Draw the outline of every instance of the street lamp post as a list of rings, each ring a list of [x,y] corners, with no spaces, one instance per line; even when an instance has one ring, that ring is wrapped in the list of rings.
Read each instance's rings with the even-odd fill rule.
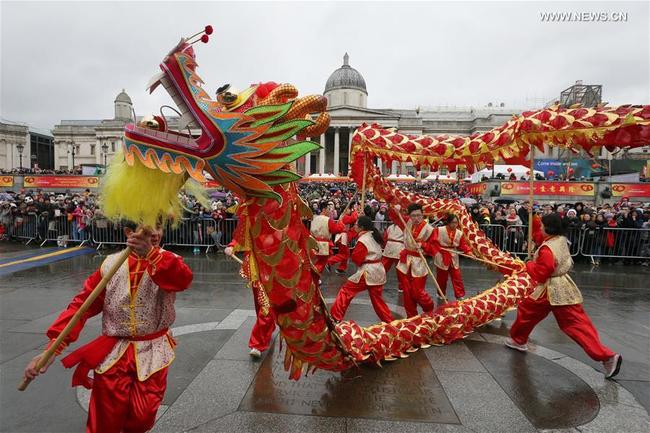
[[[70,143],[71,143],[71,147],[72,165],[72,171],[74,174],[75,164],[75,143],[73,139]]]
[[[20,143],[19,142],[16,146],[17,149],[19,154],[19,167],[22,171],[23,166],[22,165],[22,158],[24,149],[24,145]]]
[[[105,142],[104,142],[101,147],[104,159],[104,171],[106,171],[107,161],[108,144]]]

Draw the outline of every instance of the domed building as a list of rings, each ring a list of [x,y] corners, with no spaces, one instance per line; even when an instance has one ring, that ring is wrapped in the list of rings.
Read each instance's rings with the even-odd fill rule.
[[[362,75],[355,69],[350,66],[348,53],[345,53],[343,60],[343,65],[332,73],[326,82],[324,94],[328,101],[330,107],[345,105],[365,108],[367,104],[367,96],[368,94],[365,81]]]
[[[521,111],[504,108],[503,104],[489,104],[483,108],[467,107],[419,107],[412,109],[368,108],[368,91],[366,81],[361,73],[351,65],[349,53],[343,55],[343,64],[329,75],[325,85],[324,94],[328,101],[328,111],[331,117],[330,127],[325,134],[313,139],[321,144],[321,149],[310,154],[298,161],[297,168],[300,173],[306,176],[317,174],[344,176],[348,175],[349,154],[353,133],[361,123],[376,123],[388,128],[396,128],[403,133],[418,135],[427,134],[434,135],[449,134],[470,135],[476,132],[485,131],[502,124]],[[400,165],[395,161],[390,168],[383,166],[378,159],[377,164],[384,174],[405,174],[414,170],[409,164]]]

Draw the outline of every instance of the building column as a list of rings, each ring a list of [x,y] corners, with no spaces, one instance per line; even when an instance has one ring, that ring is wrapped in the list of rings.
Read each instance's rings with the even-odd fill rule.
[[[333,175],[338,176],[340,172],[340,159],[339,161],[340,139],[339,134],[341,129],[337,126],[334,130],[335,134],[334,135],[334,144]]]
[[[351,126],[347,129],[349,129],[348,138],[348,167],[345,168],[349,171],[350,167],[353,162],[351,158],[352,142],[353,136],[355,129],[355,128]],[[345,175],[347,176],[348,174],[346,171]]]
[[[398,161],[392,161],[391,170],[391,175],[397,175],[397,171]]]
[[[321,174],[325,174],[325,161],[326,133],[323,133],[320,137],[320,141],[321,147],[319,155],[319,173]]]
[[[307,153],[304,157],[305,158],[304,171],[304,176],[306,177],[310,175],[311,173],[311,152]],[[308,137],[306,137],[305,141],[309,141],[312,140]]]
[[[95,148],[95,163],[101,165],[103,165],[101,148],[102,142],[99,137],[96,139]]]
[[[381,174],[383,175],[382,162],[381,158],[379,157],[377,157],[376,161],[376,165],[378,168]]]

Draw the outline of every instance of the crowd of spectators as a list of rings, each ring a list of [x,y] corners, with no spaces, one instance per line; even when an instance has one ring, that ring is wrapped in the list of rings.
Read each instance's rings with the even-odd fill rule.
[[[569,240],[576,241],[578,233],[582,232],[586,249],[596,255],[650,256],[649,246],[650,222],[650,204],[631,203],[627,198],[612,204],[558,203],[547,203],[534,206],[534,212],[541,214],[557,212],[562,216],[568,231]],[[77,193],[65,192],[46,192],[38,190],[6,193],[0,193],[0,237],[10,237],[18,225],[25,224],[36,224],[39,237],[45,239],[55,227],[54,222],[64,221],[70,224],[70,239],[75,240],[90,239],[89,227],[94,220],[103,220],[100,197],[89,190]],[[527,227],[529,215],[527,204],[501,199],[477,202],[471,198],[464,184],[450,183],[404,183],[397,186],[401,189],[436,198],[454,198],[463,200],[475,222],[485,226],[486,233],[495,240],[496,236],[505,249],[514,252],[526,252]],[[192,238],[188,243],[195,242],[205,235],[212,237],[215,245],[222,246],[229,241],[234,224],[226,222],[235,217],[237,199],[229,192],[212,192],[210,207],[204,206],[193,196],[181,193],[181,200],[184,210],[184,218],[192,224]],[[316,214],[324,205],[333,209],[333,217],[337,219],[350,200],[355,199],[356,187],[353,183],[304,182],[299,184],[299,192]],[[388,204],[375,199],[369,191],[366,195],[365,213],[375,220],[378,228],[382,228],[388,220]],[[605,228],[644,229],[635,239],[616,238],[616,232]],[[203,220],[212,220],[210,224],[201,225]],[[36,219],[29,219],[27,215],[36,215]]]

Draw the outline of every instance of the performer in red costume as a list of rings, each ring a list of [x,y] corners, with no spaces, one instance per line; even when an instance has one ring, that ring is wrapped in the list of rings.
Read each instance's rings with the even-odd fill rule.
[[[466,254],[471,253],[471,249],[467,244],[461,232],[458,228],[458,217],[451,213],[446,216],[444,227],[437,227],[434,232],[434,238],[438,248],[433,258],[433,262],[436,267],[436,280],[443,294],[446,294],[447,281],[450,276],[455,296],[457,300],[461,300],[465,296],[465,292],[459,265],[459,258],[457,254],[444,249],[450,249],[462,252]]]
[[[316,240],[318,244],[318,248],[315,252],[314,266],[321,275],[329,259],[334,245],[332,241],[332,235],[344,232],[345,228],[343,222],[333,220],[330,216],[330,209],[325,202],[321,206],[321,214],[313,217],[310,228],[310,233]]]
[[[328,267],[338,264],[336,271],[337,274],[345,274],[348,266],[348,261],[350,257],[350,251],[349,246],[352,241],[357,235],[356,231],[354,229],[354,225],[357,220],[358,216],[357,210],[352,208],[348,208],[340,220],[345,225],[345,231],[335,235],[335,244],[338,248],[337,254],[329,258],[327,265]]]
[[[398,281],[404,292],[404,305],[407,317],[418,315],[417,306],[420,305],[425,313],[431,313],[434,308],[434,302],[425,289],[428,271],[426,262],[420,255],[420,250],[432,255],[436,250],[434,230],[424,219],[421,205],[414,203],[407,207],[408,219],[404,224],[398,213],[400,209],[399,204],[389,210],[390,217],[404,232],[404,243],[405,247],[400,254],[400,261],[397,266]]]
[[[233,256],[236,251],[245,251],[243,264],[241,270],[241,274],[244,279],[250,282],[253,293],[254,303],[256,314],[256,321],[251,332],[249,340],[250,356],[258,359],[262,356],[262,352],[266,351],[270,346],[276,325],[274,314],[269,307],[267,298],[256,271],[257,268],[255,263],[251,262],[250,249],[250,239],[245,239],[246,234],[251,232],[247,229],[250,225],[247,203],[246,202],[237,207],[237,214],[239,222],[233,236],[232,240],[224,251],[226,255]]]
[[[393,317],[382,296],[383,286],[386,281],[386,274],[381,261],[383,238],[373,225],[372,220],[366,215],[359,217],[354,228],[358,233],[358,240],[352,254],[352,260],[357,267],[357,272],[348,278],[345,284],[341,287],[331,310],[332,318],[337,321],[342,320],[352,300],[358,293],[367,290],[373,307],[378,317],[385,322],[393,322]]]
[[[520,302],[517,312],[517,317],[510,330],[511,338],[506,341],[506,346],[521,351],[526,351],[528,338],[535,326],[552,311],[561,330],[578,343],[592,359],[603,363],[606,378],[611,378],[618,374],[623,358],[602,344],[597,331],[582,306],[583,299],[579,290],[568,274],[573,264],[567,240],[563,235],[562,220],[557,212],[542,216],[540,225],[539,219],[534,220],[534,240],[539,246],[532,260],[526,263],[528,272],[538,284],[534,292]]]
[[[388,226],[384,232],[384,244],[385,244],[382,257],[382,263],[387,274],[393,265],[397,268],[402,250],[404,250],[404,234],[401,228],[397,224],[393,223]],[[398,278],[398,291],[402,292],[403,288],[401,282]],[[399,273],[396,268],[396,274],[399,275]]]
[[[57,351],[57,356],[71,343],[77,340],[87,319],[102,312],[102,335],[64,358],[61,362],[68,368],[77,365],[71,385],[92,388],[86,432],[94,433],[146,432],[152,428],[166,389],[167,369],[175,357],[175,342],[168,330],[175,320],[174,300],[177,292],[187,289],[192,281],[192,272],[180,257],[159,247],[162,227],[154,229],[142,228],[136,232],[127,229],[127,245],[133,249],[133,253],[108,283],[105,290],[93,303]],[[106,257],[100,268],[87,279],[82,290],[49,328],[47,334],[51,345],[56,338],[115,261],[118,253]],[[54,359],[50,359],[49,364],[39,371],[35,368],[42,355],[37,355],[25,368],[25,377],[31,379],[45,372]],[[89,370],[94,370],[94,380],[88,377]]]

